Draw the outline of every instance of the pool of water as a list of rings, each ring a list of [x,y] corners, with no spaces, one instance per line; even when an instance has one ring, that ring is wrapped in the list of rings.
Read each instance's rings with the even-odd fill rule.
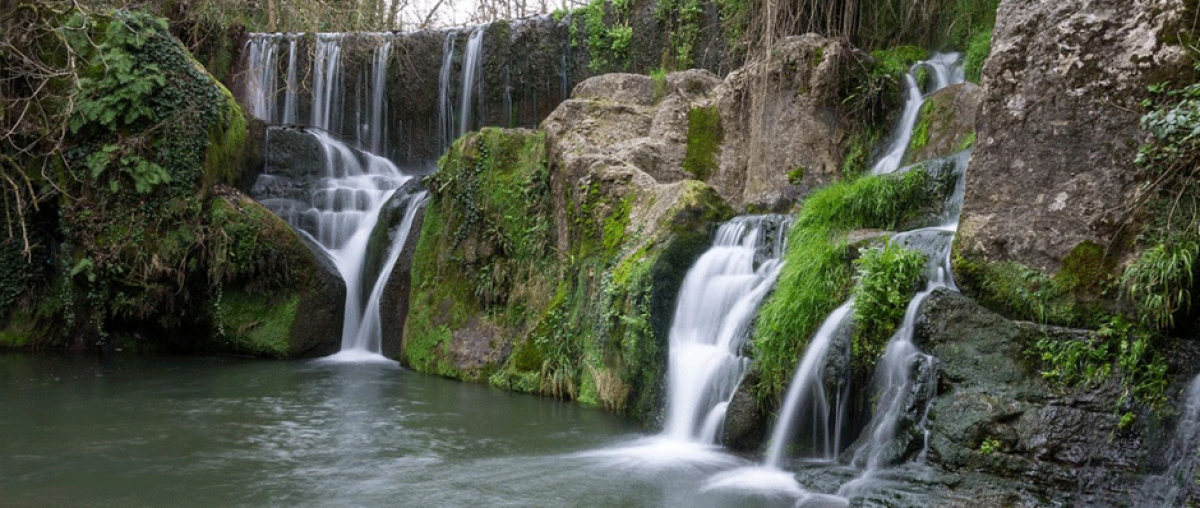
[[[795,500],[704,489],[706,480],[719,471],[744,466],[746,462],[712,449],[686,452],[641,445],[649,440],[631,421],[593,408],[417,374],[392,365],[257,361],[236,359],[119,357],[102,362],[93,358],[0,354],[0,505],[28,507],[215,507],[535,506],[546,507],[727,507],[791,505]]]

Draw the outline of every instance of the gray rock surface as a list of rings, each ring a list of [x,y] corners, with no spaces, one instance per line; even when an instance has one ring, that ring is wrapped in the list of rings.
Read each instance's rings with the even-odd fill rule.
[[[923,308],[915,339],[920,348],[938,357],[940,381],[938,391],[929,415],[929,462],[949,472],[979,479],[976,473],[1023,482],[1014,493],[1055,500],[1077,506],[1119,506],[1129,501],[1130,491],[1137,483],[1138,466],[1146,457],[1143,431],[1138,428],[1120,429],[1115,408],[1120,397],[1119,388],[1111,384],[1094,389],[1060,390],[1047,385],[1042,379],[1035,362],[1023,351],[1042,337],[1057,340],[1082,340],[1091,332],[1047,327],[1011,321],[980,307],[977,303],[955,292],[941,290],[930,296]]]
[[[1055,272],[1066,253],[1085,240],[1120,251],[1128,245],[1115,245],[1123,207],[1135,189],[1133,160],[1142,137],[1138,129],[1140,103],[1149,85],[1190,70],[1190,60],[1180,47],[1168,44],[1178,27],[1183,2],[1172,0],[1079,0],[1055,2],[1036,0],[1003,0],[999,6],[991,53],[981,75],[984,97],[977,128],[977,143],[968,175],[966,199],[957,243],[960,254],[983,261],[1014,261],[1047,273]]]
[[[729,74],[718,91],[716,100],[724,127],[725,135],[719,170],[708,181],[736,208],[741,209],[747,206],[768,207],[800,198],[809,188],[832,182],[840,176],[846,121],[840,114],[842,84],[856,72],[862,72],[864,67],[855,63],[865,56],[845,43],[813,34],[784,38],[772,48],[767,59],[748,62],[744,67]],[[788,172],[802,167],[804,174],[799,186],[789,183]]]

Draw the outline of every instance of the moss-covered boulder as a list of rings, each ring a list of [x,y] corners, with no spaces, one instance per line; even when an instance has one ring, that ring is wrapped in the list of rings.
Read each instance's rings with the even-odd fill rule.
[[[243,194],[228,188],[221,188],[221,195],[214,199],[211,212],[214,222],[222,224],[223,237],[217,246],[219,256],[231,261],[220,276],[215,318],[217,329],[209,347],[218,352],[233,352],[283,358],[311,357],[332,354],[340,348],[346,289],[332,262],[302,239],[298,233],[267,208]]]
[[[931,94],[925,101],[920,110],[916,125],[902,165],[953,155],[956,152],[972,147],[975,141],[975,126],[976,118],[982,99],[982,89],[971,83],[963,83],[949,86]]]
[[[44,61],[66,63],[53,55],[71,55],[76,65],[62,70],[75,78],[49,83],[53,93],[73,94],[73,102],[45,101],[41,105],[63,119],[64,144],[38,158],[27,153],[22,177],[41,203],[19,202],[4,219],[8,230],[28,232],[24,237],[9,235],[0,243],[6,259],[34,276],[0,292],[13,308],[0,318],[5,344],[33,348],[70,348],[125,347],[292,356],[316,353],[327,325],[318,323],[323,312],[313,302],[341,298],[296,237],[259,207],[223,187],[241,182],[253,143],[244,114],[227,90],[202,68],[168,31],[166,21],[145,13],[126,10],[93,10],[75,7],[53,19],[63,24],[64,38],[52,32],[32,46],[51,55]]]
[[[729,209],[712,189],[694,179],[660,183],[636,167],[616,160],[584,166],[556,165],[551,161],[580,160],[606,147],[586,142],[547,141],[547,135],[535,131],[486,129],[459,140],[427,183],[431,194],[413,261],[411,307],[403,338],[403,361],[418,370],[496,385],[507,389],[570,398],[646,417],[660,405],[666,356],[665,346],[675,293],[693,259],[707,247],[711,222],[729,216]],[[587,139],[578,132],[560,133],[560,140]],[[636,137],[636,130],[613,131],[612,136]],[[565,128],[589,129],[595,126],[582,122]]]

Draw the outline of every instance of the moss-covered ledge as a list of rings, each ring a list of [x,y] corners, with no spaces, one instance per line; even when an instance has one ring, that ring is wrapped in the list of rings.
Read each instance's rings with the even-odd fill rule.
[[[426,181],[431,193],[413,263],[411,307],[404,334],[403,360],[414,369],[454,378],[489,383],[510,390],[568,398],[645,418],[661,403],[668,329],[679,284],[691,263],[708,246],[712,222],[727,218],[732,212],[709,186],[691,179],[662,185],[631,165],[595,166],[577,182],[558,182],[568,193],[564,208],[556,208],[550,194],[553,180],[565,177],[550,170],[544,133],[526,130],[485,129],[460,139],[441,161],[441,170]],[[566,251],[554,248],[560,234],[568,239]],[[554,216],[564,216],[565,231],[556,231]]]

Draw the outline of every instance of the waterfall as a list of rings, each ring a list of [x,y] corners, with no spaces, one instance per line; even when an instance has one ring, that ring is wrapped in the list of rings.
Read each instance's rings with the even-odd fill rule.
[[[852,298],[833,311],[813,336],[787,391],[784,404],[768,442],[768,450],[765,461],[767,467],[777,469],[781,468],[787,446],[791,441],[798,427],[801,411],[807,411],[805,422],[809,423],[807,429],[812,440],[812,449],[817,458],[828,461],[834,460],[842,446],[840,433],[844,410],[839,401],[829,402],[824,385],[822,373],[830,343],[835,335],[843,330],[850,317],[853,303]],[[843,401],[849,394],[840,394]]]
[[[481,58],[483,37],[485,31],[483,26],[479,26],[471,31],[466,50],[463,57],[461,91],[460,99],[461,103],[459,111],[460,117],[459,127],[455,139],[470,131],[472,124],[472,103],[477,94],[477,81],[480,77],[482,62]]]
[[[364,111],[368,114],[367,118],[360,127],[360,140],[369,140],[363,144],[364,148],[372,153],[383,155],[387,154],[387,118],[388,110],[386,98],[386,83],[389,57],[392,44],[390,40],[386,40],[372,51],[372,64],[370,72],[370,79],[367,89],[368,93],[361,94],[368,102],[358,111]]]
[[[277,87],[276,83],[277,65],[276,61],[277,43],[274,37],[249,38],[245,49],[247,56],[248,79],[246,85],[247,105],[252,115],[269,122],[274,120],[274,110],[276,101]]]
[[[373,50],[363,85],[358,88],[360,122],[354,146],[336,137],[345,123],[343,105],[345,90],[342,63],[342,34],[317,34],[312,60],[311,115],[303,135],[310,136],[320,149],[320,173],[308,175],[261,174],[250,192],[313,243],[330,259],[347,286],[341,352],[332,359],[380,358],[382,335],[379,305],[386,283],[396,263],[426,195],[412,190],[415,170],[403,170],[384,156],[388,146],[387,72],[392,42],[384,40]],[[247,62],[254,85],[246,91],[254,114],[267,122],[299,123],[299,90],[297,84],[297,42],[294,36],[259,34],[251,37]],[[287,43],[288,61],[285,74],[284,106],[281,117],[276,106],[279,91],[275,85],[280,68],[275,59],[283,42]],[[390,231],[383,253],[382,264],[371,265],[369,249],[375,229],[385,227]],[[380,224],[381,209],[391,200],[396,200],[405,210],[397,224]]]
[[[911,139],[920,110],[926,96],[923,94],[917,79],[918,70],[925,69],[931,72],[932,86],[931,93],[950,85],[963,82],[965,78],[957,53],[935,54],[930,60],[914,63],[905,76],[906,90],[906,99],[898,122],[885,153],[872,167],[871,174],[875,175],[892,173],[900,167]]]
[[[1196,488],[1196,482],[1200,449],[1200,374],[1192,379],[1184,396],[1180,414],[1173,433],[1162,459],[1166,467],[1162,473],[1148,476],[1143,480],[1136,505],[1145,508],[1170,508],[1183,505],[1188,499],[1188,492]]]
[[[340,34],[318,34],[313,69],[313,95],[310,125],[335,133],[339,131],[342,109],[342,79]]]
[[[681,287],[669,337],[668,392],[668,415],[664,434],[673,440],[713,443],[724,419],[724,410],[750,361],[740,355],[758,306],[773,285],[782,265],[783,237],[788,221],[778,216],[736,217],[720,227],[712,247],[699,258],[689,270]]]
[[[451,29],[447,34],[443,44],[442,60],[439,78],[439,136],[441,140],[440,152],[445,152],[455,139],[454,118],[454,112],[453,101],[450,94],[451,78],[457,33]]]
[[[296,56],[297,48],[297,41],[296,37],[288,37],[288,63],[285,78],[285,102],[284,111],[281,123],[288,125],[299,124],[298,107],[298,94],[299,84],[297,80],[297,60]]]

